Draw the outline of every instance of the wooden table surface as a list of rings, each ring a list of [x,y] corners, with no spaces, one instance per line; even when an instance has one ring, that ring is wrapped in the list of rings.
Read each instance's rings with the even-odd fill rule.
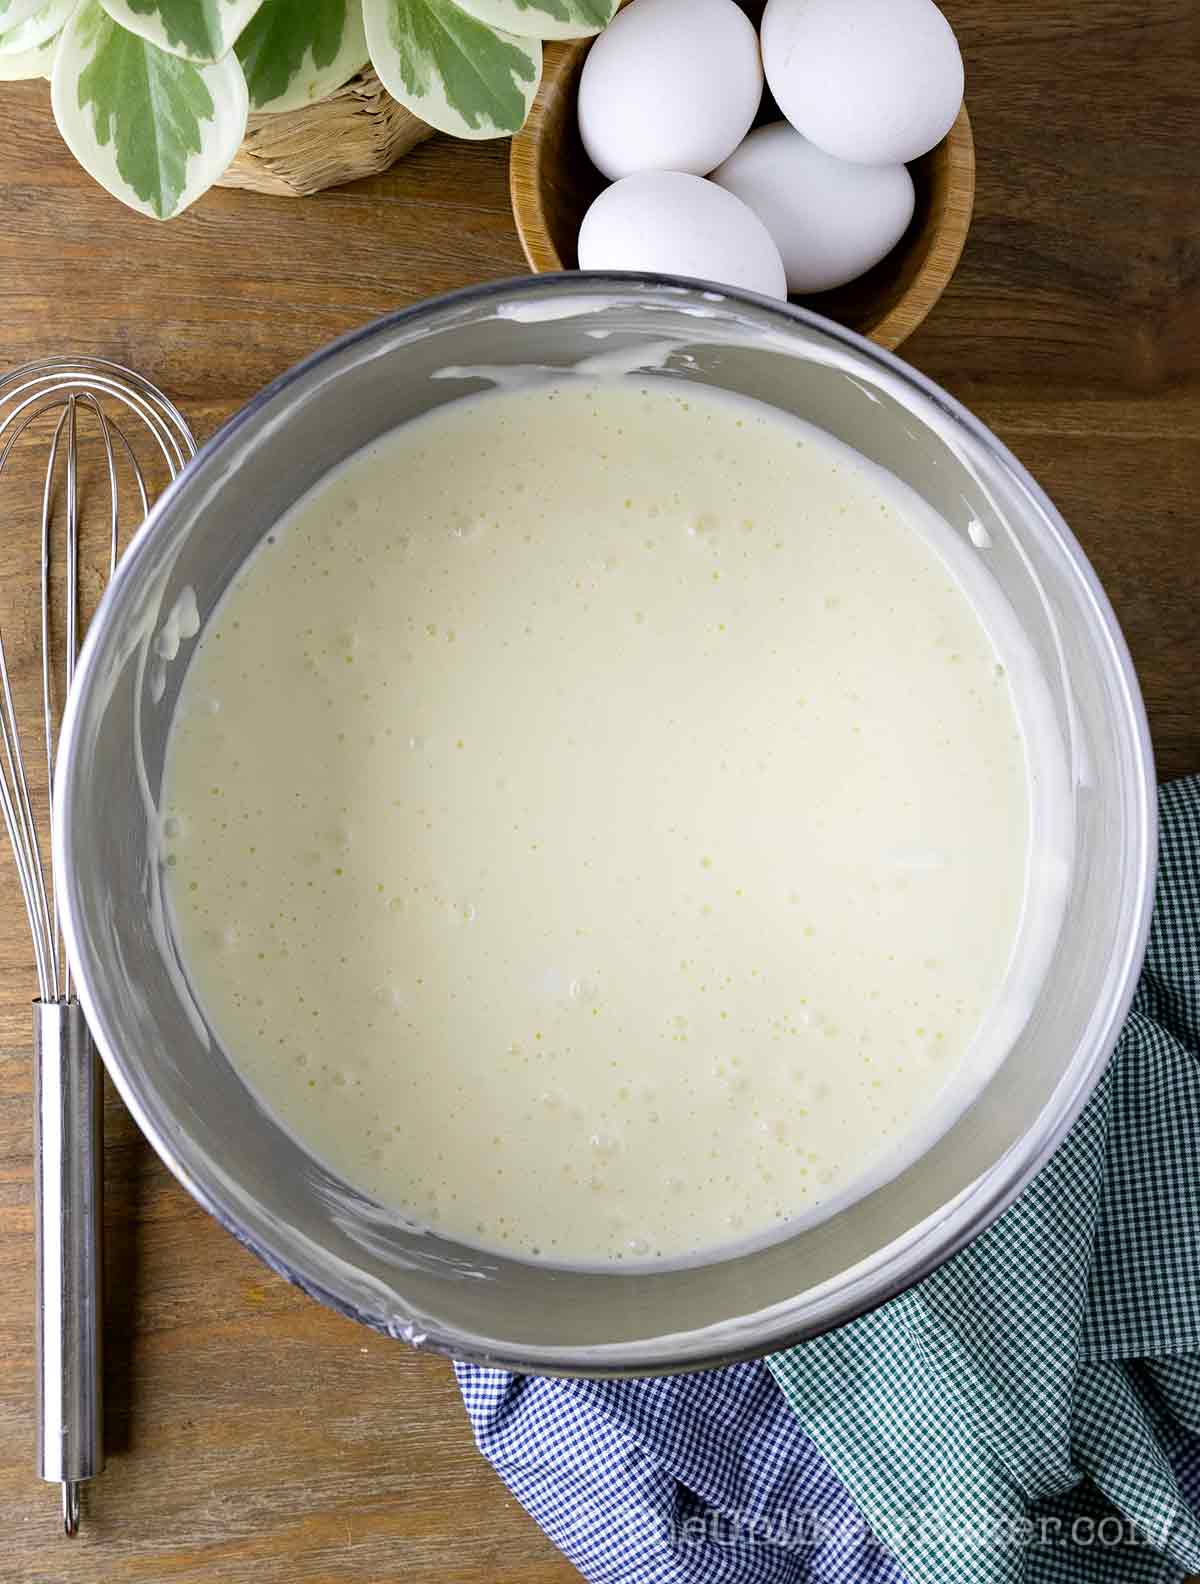
[[[7,856],[0,909],[0,1581],[304,1584],[350,1579],[380,1584],[563,1584],[576,1576],[475,1454],[448,1366],[339,1320],[269,1273],[199,1210],[167,1174],[111,1094],[107,1106],[108,1472],[87,1491],[85,1530],[74,1544],[57,1537],[56,1496],[31,1476],[33,1355],[29,1024],[33,958]],[[946,7],[962,38],[979,160],[976,219],[956,281],[904,355],[966,403],[1018,453],[1057,501],[1109,589],[1141,674],[1162,778],[1200,770],[1200,376],[1200,16],[1194,0],[950,0]],[[216,191],[166,228],[132,215],[86,180],[56,139],[42,83],[0,87],[0,368],[51,352],[91,352],[128,362],[164,386],[204,437],[273,376],[336,334],[416,298],[523,269],[507,206],[505,145],[427,144],[386,175],[303,203]],[[0,614],[29,592],[7,551],[0,566]],[[14,511],[31,505],[16,488],[3,496],[5,544]]]

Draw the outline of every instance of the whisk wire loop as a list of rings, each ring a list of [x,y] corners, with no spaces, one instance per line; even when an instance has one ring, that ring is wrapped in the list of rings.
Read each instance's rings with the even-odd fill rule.
[[[109,360],[53,358],[18,368],[0,379],[0,478],[15,446],[32,426],[49,414],[58,413],[49,441],[42,493],[40,547],[40,622],[42,709],[48,806],[52,818],[54,768],[61,711],[73,681],[80,640],[79,567],[81,516],[80,476],[82,423],[85,415],[100,437],[108,499],[108,575],[115,569],[121,521],[121,473],[131,477],[142,519],[148,513],[152,496],[144,465],[122,422],[105,409],[107,404],[152,439],[154,453],[173,479],[195,451],[195,440],[177,408],[147,380]],[[54,899],[52,867],[42,849],[27,774],[3,629],[0,625],[0,802],[33,938],[40,999],[70,998],[71,978]],[[53,643],[51,578],[54,561],[54,528],[59,505],[65,516],[65,597],[62,671],[57,677]]]
[[[20,690],[0,623],[0,806],[31,931],[39,998],[34,1008],[34,1196],[37,1243],[37,1467],[41,1478],[61,1485],[63,1533],[74,1536],[80,1524],[79,1484],[102,1471],[101,1271],[102,1136],[100,1064],[80,1006],[72,993],[71,969],[55,900],[52,854],[42,846],[14,695]],[[139,450],[153,458],[155,473],[176,477],[196,449],[190,430],[174,405],[145,379],[105,359],[59,357],[20,367],[0,380],[0,480],[18,443],[40,419],[50,420],[40,517],[40,674],[47,812],[53,821],[55,760],[62,713],[74,681],[81,630],[80,565],[84,510],[85,429],[98,433],[103,453],[102,484],[108,491],[106,573],[115,570],[122,519],[122,479],[134,481],[141,522],[149,512],[152,490]],[[61,638],[56,635],[54,590],[62,585]]]

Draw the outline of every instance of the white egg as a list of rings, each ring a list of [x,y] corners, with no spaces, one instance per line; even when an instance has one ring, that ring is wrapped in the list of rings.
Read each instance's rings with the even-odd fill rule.
[[[798,131],[836,158],[866,163],[895,164],[917,159],[943,139],[956,117],[964,93],[961,53],[948,22],[932,0],[768,0],[762,24],[762,53],[767,80],[781,111]]]
[[[868,165],[835,159],[782,121],[753,131],[731,157],[713,172],[711,180],[742,199],[764,223],[781,252],[790,292],[817,293],[836,287],[866,272],[895,246],[911,221],[915,202],[912,178],[904,165]]]
[[[785,271],[779,250],[762,221],[736,196],[706,179],[686,172],[656,171],[633,174],[605,189],[592,204],[584,218],[578,240],[579,265],[586,270],[625,270],[682,275],[778,297],[786,297]]]
[[[749,19],[733,0],[633,0],[596,40],[587,54],[578,92],[578,123],[586,153],[600,172],[613,180],[644,170],[672,170],[705,175],[734,150],[750,128],[762,96],[763,77],[758,38]]]

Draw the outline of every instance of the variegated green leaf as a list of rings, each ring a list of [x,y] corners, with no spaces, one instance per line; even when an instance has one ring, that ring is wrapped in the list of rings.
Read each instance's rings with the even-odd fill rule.
[[[113,20],[162,49],[198,63],[210,63],[221,59],[232,47],[239,34],[262,4],[262,0],[100,0]]]
[[[39,46],[21,53],[0,54],[0,82],[50,77],[60,35],[56,35]]]
[[[602,30],[615,14],[619,0],[457,0],[463,9],[491,27],[505,30],[514,35],[558,39],[591,36]]]
[[[0,34],[0,56],[25,55],[37,50],[58,35],[76,7],[78,0],[50,0],[22,22]]]
[[[466,138],[481,139],[515,132],[523,124],[541,75],[542,59],[541,42],[489,28],[450,0],[364,0],[364,19],[372,63],[388,91],[422,120],[442,131]]]
[[[62,34],[52,76],[52,103],[60,131],[75,156],[94,178],[133,209],[164,219],[186,208],[224,172],[244,136],[248,105],[247,89],[240,64],[232,51],[218,64],[200,67],[160,49],[114,23],[96,0],[84,0]]]
[[[0,0],[0,31],[8,31],[40,9],[45,0]]]
[[[266,0],[236,41],[236,49],[245,73],[253,109],[274,112],[297,108],[322,98],[353,76],[367,62],[368,54],[360,0]]]

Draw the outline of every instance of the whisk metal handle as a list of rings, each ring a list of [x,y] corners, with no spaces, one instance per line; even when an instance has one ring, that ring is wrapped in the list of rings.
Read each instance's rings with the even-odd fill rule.
[[[103,1205],[102,1087],[100,1062],[79,1003],[73,1000],[34,1002],[34,1198],[36,1245],[37,1381],[37,1466],[40,1477],[62,1486],[64,1529],[71,1536],[78,1526],[78,1485],[103,1470],[101,1221]]]

